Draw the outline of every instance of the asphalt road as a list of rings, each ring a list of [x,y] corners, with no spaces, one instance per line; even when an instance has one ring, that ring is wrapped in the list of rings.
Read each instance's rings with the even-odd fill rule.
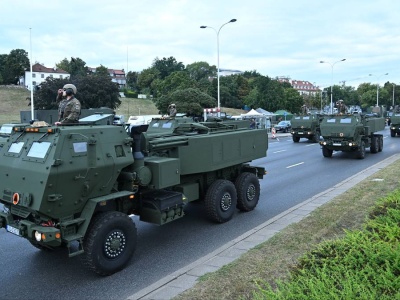
[[[135,217],[135,222],[138,228],[138,245],[134,257],[128,267],[122,271],[109,277],[100,277],[81,267],[79,257],[68,259],[66,251],[62,250],[50,252],[37,250],[25,240],[8,233],[4,229],[0,229],[0,299],[41,299],[50,297],[64,299],[124,299],[169,274],[196,260],[285,210],[301,202],[376,163],[400,151],[400,137],[391,138],[387,128],[380,133],[384,134],[384,151],[373,155],[368,150],[364,160],[356,159],[352,154],[337,152],[330,158],[323,158],[320,146],[302,139],[299,143],[293,143],[291,137],[279,137],[270,141],[267,157],[253,162],[254,165],[264,165],[269,172],[261,183],[261,198],[258,206],[254,211],[247,213],[238,212],[230,222],[223,224],[213,224],[206,219],[202,202],[189,203],[186,208],[186,217],[161,227],[141,222]]]

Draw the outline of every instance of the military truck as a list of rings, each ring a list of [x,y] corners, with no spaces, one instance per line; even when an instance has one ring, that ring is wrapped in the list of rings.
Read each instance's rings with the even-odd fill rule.
[[[292,128],[291,131],[293,142],[298,143],[300,140],[300,138],[306,138],[311,141],[315,143],[319,142],[320,136],[320,122],[322,118],[320,115],[314,114],[304,115],[294,116],[291,120],[291,124]]]
[[[320,128],[323,139],[320,143],[322,150],[323,157],[332,157],[333,151],[355,152],[358,158],[362,159],[365,158],[365,149],[369,147],[371,153],[381,152],[383,148],[383,135],[375,133],[385,128],[385,119],[372,112],[372,114],[347,114],[349,115],[342,114],[325,116],[321,123]]]
[[[203,200],[207,217],[215,223],[229,222],[237,209],[246,212],[253,210],[259,201],[260,193],[259,181],[266,173],[264,167],[250,165],[252,160],[266,156],[268,142],[266,129],[248,129],[248,121],[211,122],[195,123],[189,118],[154,118],[150,124],[133,127],[127,132],[128,126],[107,125],[103,115],[93,115],[80,120],[79,125],[14,127],[12,132],[1,153],[0,166],[0,201],[5,207],[0,213],[0,228],[5,228],[8,232],[26,239],[34,246],[45,251],[65,247],[70,257],[80,255],[85,266],[101,275],[110,275],[124,268],[130,260],[136,247],[137,229],[131,215],[139,216],[140,221],[161,225],[180,219],[185,215],[185,205],[196,200]]]
[[[400,135],[400,108],[397,104],[394,109],[390,118],[390,122],[388,122],[388,124],[390,127],[390,131],[391,137],[395,137],[396,135]]]

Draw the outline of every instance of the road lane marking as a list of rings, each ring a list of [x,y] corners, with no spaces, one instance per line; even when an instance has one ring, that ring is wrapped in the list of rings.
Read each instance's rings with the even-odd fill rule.
[[[286,152],[285,151],[287,150],[280,150],[273,152],[274,153]]]
[[[292,165],[286,167],[286,168],[290,168],[298,166],[304,164],[304,162],[300,162],[302,163],[299,163]]]

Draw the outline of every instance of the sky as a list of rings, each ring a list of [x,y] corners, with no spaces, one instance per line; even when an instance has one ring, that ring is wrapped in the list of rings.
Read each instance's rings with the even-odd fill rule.
[[[155,59],[172,57],[186,65],[202,61],[217,66],[219,61],[219,68],[246,71],[254,71],[272,78],[283,76],[291,79],[308,81],[322,88],[335,84],[343,84],[356,87],[361,83],[382,84],[388,81],[400,85],[400,0],[296,0],[285,1],[269,0],[224,0],[156,0],[148,1],[128,0],[98,1],[88,0],[49,1],[13,0],[0,0],[0,54],[9,54],[12,49],[24,49],[33,63],[39,62],[47,67],[53,67],[65,58],[79,57],[90,67],[104,66],[108,68],[139,72],[150,67]],[[202,25],[210,27],[201,30]],[[238,20],[228,24],[231,19]]]

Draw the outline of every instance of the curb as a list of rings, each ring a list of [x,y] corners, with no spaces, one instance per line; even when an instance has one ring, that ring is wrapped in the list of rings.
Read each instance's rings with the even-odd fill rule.
[[[389,165],[400,158],[400,154],[395,154],[376,164],[350,177],[328,189],[283,212],[251,230],[245,233],[205,256],[158,281],[134,294],[127,298],[131,300],[162,300],[171,299],[195,285],[197,280],[206,273],[213,272],[237,259],[244,253],[258,245],[266,241],[275,234],[289,225],[300,221],[309,215],[312,211],[333,199],[367,178]]]

